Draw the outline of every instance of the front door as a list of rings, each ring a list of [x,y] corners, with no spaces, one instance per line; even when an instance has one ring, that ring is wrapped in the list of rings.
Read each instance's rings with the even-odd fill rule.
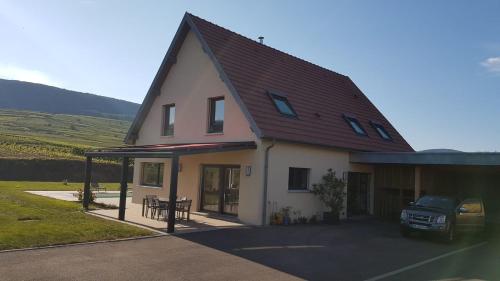
[[[367,173],[348,172],[347,195],[347,216],[360,215],[365,215],[369,213],[369,189],[370,175]]]
[[[240,166],[235,166],[204,165],[203,168],[203,173],[201,189],[201,204],[200,209],[204,211],[214,212],[234,215],[238,215],[240,177]]]

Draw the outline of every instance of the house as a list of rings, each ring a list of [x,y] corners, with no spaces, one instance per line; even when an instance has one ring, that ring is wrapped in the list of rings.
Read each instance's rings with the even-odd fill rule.
[[[326,208],[309,190],[331,168],[347,181],[347,200],[342,216],[373,214],[388,216],[396,214],[404,203],[412,200],[422,192],[421,172],[431,165],[425,161],[440,161],[444,159],[440,153],[427,156],[416,153],[406,141],[349,77],[308,62],[233,32],[190,14],[186,13],[125,140],[128,146],[87,153],[89,167],[93,156],[108,156],[124,157],[124,165],[128,166],[128,157],[134,158],[133,203],[140,203],[146,194],[156,194],[163,197],[185,196],[192,199],[194,210],[237,216],[244,223],[257,225],[268,224],[272,213],[287,205],[307,218],[321,214]],[[444,166],[459,165],[472,155],[460,154],[461,159],[435,164]],[[487,166],[498,168],[500,156],[491,154],[492,162]],[[479,156],[479,165],[483,165],[486,158]]]

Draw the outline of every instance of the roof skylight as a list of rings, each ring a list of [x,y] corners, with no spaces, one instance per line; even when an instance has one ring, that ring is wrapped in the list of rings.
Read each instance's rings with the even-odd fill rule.
[[[392,138],[386,130],[382,125],[377,123],[371,122],[371,124],[373,127],[377,132],[380,136],[382,138],[385,140],[392,140]]]
[[[293,109],[287,98],[284,96],[278,95],[273,93],[269,93],[270,96],[277,110],[283,115],[290,117],[296,117],[297,115],[295,111]]]
[[[357,119],[353,117],[344,116],[344,117],[347,122],[351,127],[356,134],[360,135],[367,136],[367,133]]]

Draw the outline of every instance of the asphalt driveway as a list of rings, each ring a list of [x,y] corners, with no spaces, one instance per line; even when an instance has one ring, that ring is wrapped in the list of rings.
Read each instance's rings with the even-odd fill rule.
[[[312,280],[364,280],[378,277],[383,280],[382,275],[444,255],[450,255],[454,266],[447,266],[444,273],[438,269],[428,273],[425,268],[434,266],[434,262],[417,267],[419,274],[405,274],[416,269],[408,269],[399,274],[389,275],[386,279],[403,280],[434,280],[435,276],[452,276],[460,270],[468,270],[457,265],[453,259],[456,255],[464,263],[463,257],[469,251],[460,252],[465,248],[474,247],[470,251],[488,249],[487,244],[477,239],[462,240],[461,242],[450,245],[431,239],[415,237],[411,239],[400,237],[398,225],[371,219],[362,221],[348,222],[335,226],[315,225],[271,227],[246,230],[228,230],[223,233],[196,233],[183,235],[182,238],[200,244],[261,264],[303,279]],[[500,280],[500,272],[493,272],[494,280]],[[490,268],[496,270],[497,266]],[[496,256],[500,258],[498,251]],[[440,258],[437,262],[443,262]]]
[[[496,268],[499,263],[500,255],[495,243],[474,241],[448,245],[424,239],[403,239],[399,234],[397,225],[373,220],[342,223],[336,226],[314,225],[221,230],[138,240],[6,253],[0,253],[0,279],[5,280],[290,280],[297,279],[320,280],[380,280],[384,278],[391,280],[429,280],[439,278],[456,278],[462,276],[484,280],[498,280],[500,275]],[[475,261],[476,268],[468,269],[463,265]],[[445,258],[432,259],[440,256]]]

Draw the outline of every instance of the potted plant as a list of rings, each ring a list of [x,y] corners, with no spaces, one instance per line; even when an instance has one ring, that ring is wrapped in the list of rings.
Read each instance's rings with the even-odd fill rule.
[[[323,215],[323,220],[325,223],[332,224],[338,223],[341,210],[342,210],[346,194],[344,191],[345,187],[345,182],[341,179],[337,178],[335,173],[332,169],[328,169],[327,173],[323,176],[321,182],[316,184],[313,184],[312,193],[319,197],[319,198],[326,206],[330,208],[330,212],[325,212]]]
[[[284,206],[281,210],[283,220],[283,224],[285,225],[289,225],[291,223],[291,219],[290,214],[292,208],[289,206],[285,207]]]

